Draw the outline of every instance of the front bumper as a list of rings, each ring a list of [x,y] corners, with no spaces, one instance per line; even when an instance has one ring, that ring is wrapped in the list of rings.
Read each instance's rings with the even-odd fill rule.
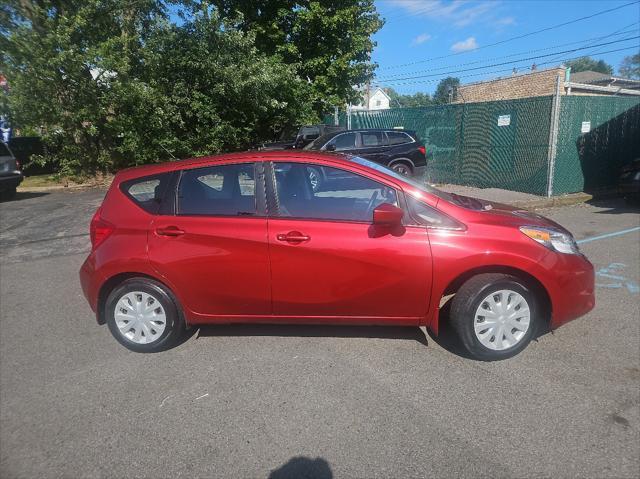
[[[595,275],[594,268],[587,258],[580,254],[570,255],[556,253],[558,259],[553,269],[553,284],[548,285],[547,289],[551,299],[552,307],[551,327],[554,329],[561,325],[586,314],[595,307]]]

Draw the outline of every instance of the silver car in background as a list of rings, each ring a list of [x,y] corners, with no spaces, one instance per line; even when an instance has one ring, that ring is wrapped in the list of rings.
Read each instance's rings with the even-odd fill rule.
[[[0,199],[10,199],[15,196],[17,187],[23,181],[23,175],[20,170],[20,166],[7,144],[0,142]]]

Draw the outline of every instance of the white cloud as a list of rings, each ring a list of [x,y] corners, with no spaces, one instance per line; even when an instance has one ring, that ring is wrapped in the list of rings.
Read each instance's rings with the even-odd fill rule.
[[[479,47],[476,41],[475,37],[470,37],[465,40],[456,43],[451,46],[451,50],[455,52],[460,52],[473,50]]]
[[[515,25],[516,23],[515,18],[510,16],[506,17],[505,17],[497,19],[494,23],[499,26],[506,26]]]
[[[430,39],[431,39],[431,35],[430,35],[426,33],[422,33],[413,39],[411,43],[412,46],[420,45],[420,44],[424,43]]]
[[[468,0],[454,0],[449,2],[444,0],[424,0],[420,1],[410,0],[389,0],[389,4],[396,6],[406,11],[413,16],[440,20],[448,22],[458,27],[462,27],[483,21],[487,21],[495,17],[496,8],[502,3],[496,0],[483,0],[473,3]]]

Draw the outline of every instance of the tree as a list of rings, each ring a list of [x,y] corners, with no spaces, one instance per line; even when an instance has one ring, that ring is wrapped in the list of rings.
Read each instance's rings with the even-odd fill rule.
[[[585,56],[574,60],[566,61],[565,66],[571,68],[571,72],[573,73],[585,71],[592,71],[599,72],[605,74],[613,74],[613,67],[607,63],[603,60],[597,60],[587,56]]]
[[[347,103],[357,103],[360,95],[353,87],[367,83],[372,77],[375,65],[371,63],[371,53],[375,44],[370,37],[381,28],[383,23],[376,11],[374,0],[331,0],[320,2],[313,0],[211,0],[213,4],[219,9],[224,18],[230,18],[235,26],[245,32],[253,32],[256,37],[256,45],[264,54],[280,56],[286,64],[295,66],[297,74],[312,84],[312,96],[310,100],[316,113],[320,115],[335,106]]]
[[[273,135],[271,129],[316,119],[307,100],[313,95],[311,85],[297,75],[295,66],[283,63],[280,56],[263,54],[255,48],[255,32],[244,33],[223,22],[217,13],[209,8],[193,9],[178,26],[169,22],[165,3],[152,0],[43,0],[31,2],[13,0],[0,13],[0,69],[8,79],[10,89],[6,103],[13,125],[22,128],[40,128],[51,155],[46,160],[59,163],[63,173],[89,172],[180,157],[207,154],[243,148]]]
[[[385,92],[391,97],[391,107],[421,107],[430,106],[433,102],[430,96],[426,93],[418,92],[413,95],[401,95],[392,88],[384,88]]]
[[[460,84],[459,78],[453,77],[447,77],[440,81],[437,86],[433,98],[434,102],[438,104],[444,104],[449,103],[456,100],[457,90]]]
[[[633,54],[635,55],[628,56],[624,58],[619,68],[619,72],[620,76],[631,79],[636,79],[640,80],[640,54]]]

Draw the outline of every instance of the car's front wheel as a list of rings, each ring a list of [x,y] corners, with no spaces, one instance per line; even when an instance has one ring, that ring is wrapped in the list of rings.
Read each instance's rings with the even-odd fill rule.
[[[112,334],[122,345],[135,352],[155,352],[167,349],[176,343],[184,331],[184,325],[172,295],[164,286],[157,282],[146,278],[133,278],[123,282],[111,292],[107,299],[105,311],[107,324]]]
[[[451,320],[463,345],[474,358],[486,361],[505,359],[514,356],[523,350],[534,336],[540,321],[538,302],[535,293],[516,277],[503,274],[479,274],[463,284],[453,298],[451,309]]]

